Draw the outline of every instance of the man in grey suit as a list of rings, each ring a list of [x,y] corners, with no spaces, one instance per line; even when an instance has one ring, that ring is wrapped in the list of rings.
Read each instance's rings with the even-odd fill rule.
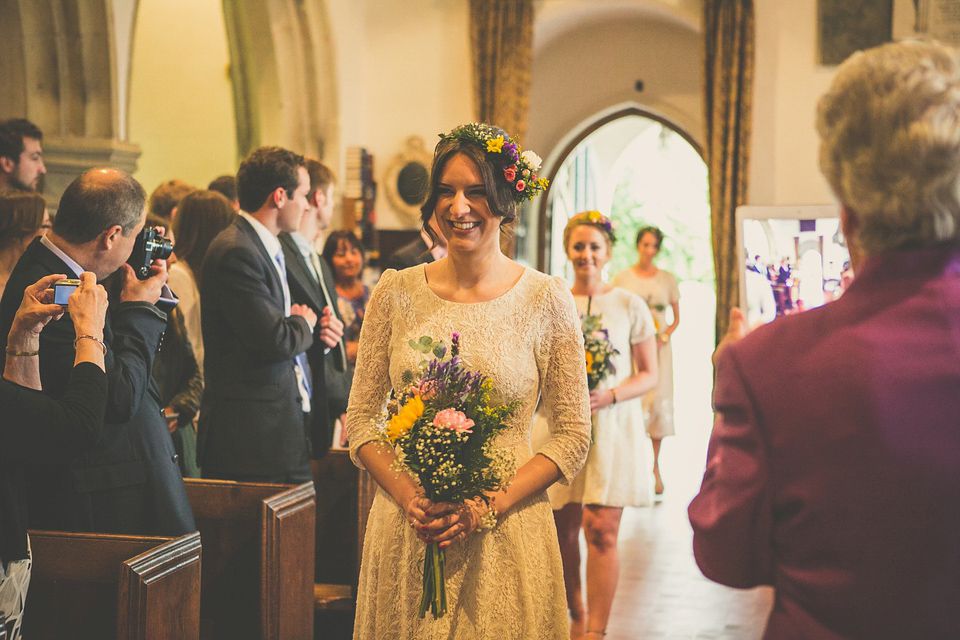
[[[259,147],[240,166],[237,177],[241,215],[211,243],[203,265],[200,283],[203,335],[205,346],[205,389],[198,428],[198,458],[205,477],[247,481],[297,483],[312,479],[304,416],[310,409],[310,377],[304,353],[313,343],[318,317],[308,306],[291,303],[283,254],[277,234],[297,230],[306,207],[309,179],[302,156],[278,147]],[[324,325],[330,325],[327,317],[316,333],[335,346]]]
[[[346,410],[346,394],[343,388],[346,375],[346,350],[342,339],[343,325],[337,306],[334,279],[329,267],[317,253],[315,243],[323,230],[330,226],[333,211],[335,182],[331,170],[316,159],[306,158],[305,163],[311,186],[306,199],[308,204],[297,231],[279,234],[286,262],[288,282],[293,301],[310,307],[322,319],[317,328],[318,333],[326,330],[331,338],[336,338],[336,345],[331,347],[320,335],[314,335],[314,345],[306,352],[312,375],[312,409],[308,424],[313,458],[321,458],[329,449],[335,419]]]

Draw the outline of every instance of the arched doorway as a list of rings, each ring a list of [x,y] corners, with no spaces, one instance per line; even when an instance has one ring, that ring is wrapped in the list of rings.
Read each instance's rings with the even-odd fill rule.
[[[547,170],[552,186],[541,202],[537,264],[545,272],[572,280],[572,271],[562,246],[562,231],[569,217],[582,210],[597,209],[612,219],[618,240],[608,267],[608,279],[636,262],[635,235],[640,228],[650,225],[659,227],[666,235],[656,266],[673,273],[680,283],[680,325],[672,337],[675,410],[678,442],[666,444],[660,461],[665,482],[676,495],[691,495],[702,476],[703,453],[712,421],[710,402],[712,375],[710,356],[714,346],[715,288],[707,172],[698,144],[688,134],[667,119],[638,107],[629,107],[600,118],[572,139]]]

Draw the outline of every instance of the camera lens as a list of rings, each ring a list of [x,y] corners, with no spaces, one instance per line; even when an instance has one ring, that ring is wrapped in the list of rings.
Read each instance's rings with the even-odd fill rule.
[[[159,259],[164,260],[170,257],[173,251],[173,243],[168,239],[161,237],[156,237],[156,238],[149,240],[147,244],[147,253],[152,256],[153,259]]]

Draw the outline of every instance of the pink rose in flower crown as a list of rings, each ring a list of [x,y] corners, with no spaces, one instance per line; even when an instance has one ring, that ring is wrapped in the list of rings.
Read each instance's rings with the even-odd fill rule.
[[[513,182],[516,178],[516,169],[513,167],[509,167],[504,170],[504,176],[508,182]]]
[[[460,411],[448,408],[438,412],[433,421],[433,425],[439,428],[443,428],[466,433],[472,433],[471,429],[475,425],[474,421],[468,418]]]
[[[518,180],[516,183],[516,190],[518,191],[522,191],[526,188],[526,183],[522,180]]]

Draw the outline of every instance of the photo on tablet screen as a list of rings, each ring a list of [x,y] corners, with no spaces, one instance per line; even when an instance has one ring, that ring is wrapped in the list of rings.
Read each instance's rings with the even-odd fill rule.
[[[744,205],[736,210],[736,224],[741,278],[740,287],[740,302],[750,328],[768,322],[778,317],[817,307],[837,298],[852,276],[849,267],[849,256],[841,230],[839,205],[771,206]]]

